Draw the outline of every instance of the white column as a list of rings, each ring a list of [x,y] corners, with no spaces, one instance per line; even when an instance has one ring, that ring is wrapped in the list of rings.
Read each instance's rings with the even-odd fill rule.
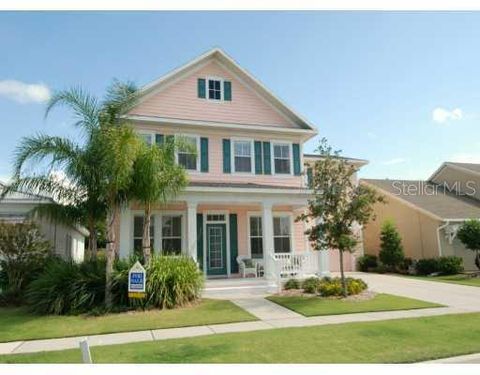
[[[263,240],[264,262],[264,274],[267,279],[274,282],[272,286],[276,288],[275,283],[276,285],[275,263],[271,256],[274,252],[273,231],[273,225],[272,206],[271,202],[264,202],[262,205],[262,220]]]
[[[188,202],[187,205],[187,253],[197,262],[197,222],[196,218],[197,212],[197,202]]]
[[[119,244],[119,248],[120,258],[127,258],[131,255],[130,253],[133,249],[133,240],[132,236],[133,232],[133,228],[131,228],[132,224],[132,217],[130,207],[126,207],[121,210],[120,217],[120,225]]]

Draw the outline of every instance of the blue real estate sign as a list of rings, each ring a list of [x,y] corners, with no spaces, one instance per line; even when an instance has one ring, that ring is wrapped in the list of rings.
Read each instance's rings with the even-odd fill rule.
[[[146,272],[142,265],[137,261],[134,265],[129,271],[128,282],[128,294],[129,298],[145,298],[146,276]]]

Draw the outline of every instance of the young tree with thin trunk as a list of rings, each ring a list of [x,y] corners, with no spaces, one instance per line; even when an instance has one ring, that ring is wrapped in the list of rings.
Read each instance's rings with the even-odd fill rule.
[[[184,168],[175,162],[175,152],[177,145],[174,140],[168,140],[160,145],[152,146],[143,143],[134,165],[134,172],[132,182],[132,196],[144,205],[144,219],[143,228],[142,247],[145,264],[150,261],[151,253],[150,229],[152,205],[156,203],[164,204],[176,196],[187,184],[187,176]]]
[[[347,290],[344,272],[344,253],[354,253],[358,240],[354,227],[366,224],[373,215],[373,204],[384,200],[372,189],[363,185],[357,185],[354,176],[356,169],[345,159],[340,157],[340,151],[333,151],[324,137],[320,143],[316,151],[323,157],[316,161],[313,168],[312,183],[313,197],[309,200],[307,212],[301,215],[296,219],[307,222],[310,226],[306,233],[314,249],[319,251],[338,250],[343,294],[347,297]]]
[[[475,252],[475,264],[480,270],[480,220],[476,219],[472,219],[464,222],[459,229],[457,233],[458,239],[464,244],[466,248],[474,252]]]

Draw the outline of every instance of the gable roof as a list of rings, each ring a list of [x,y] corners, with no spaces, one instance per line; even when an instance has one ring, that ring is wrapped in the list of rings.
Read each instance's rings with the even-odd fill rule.
[[[446,190],[443,185],[434,184],[428,181],[418,180],[361,179],[360,182],[374,187],[379,189],[389,197],[396,199],[413,208],[425,213],[431,217],[440,220],[460,220],[474,218],[480,218],[480,202],[468,197],[454,194]],[[407,186],[415,186],[415,189],[420,190],[420,194],[414,193],[409,193],[402,187],[404,183]],[[435,190],[436,194],[430,194]]]
[[[447,167],[451,167],[457,170],[459,170],[463,172],[476,175],[480,175],[480,164],[476,163],[469,163],[451,162],[447,162],[449,161],[445,162],[430,176],[429,181],[433,181],[443,170],[443,169]]]
[[[200,56],[166,74],[158,79],[148,84],[141,88],[139,101],[134,108],[156,93],[167,87],[178,79],[184,76],[189,72],[214,60],[218,62],[242,80],[245,84],[251,88],[271,105],[285,116],[291,119],[300,129],[310,133],[313,135],[317,133],[316,127],[292,109],[268,89],[257,79],[229,56],[221,48],[213,48]],[[130,115],[126,115],[127,118],[149,120],[142,116],[144,118],[137,118],[140,116]]]

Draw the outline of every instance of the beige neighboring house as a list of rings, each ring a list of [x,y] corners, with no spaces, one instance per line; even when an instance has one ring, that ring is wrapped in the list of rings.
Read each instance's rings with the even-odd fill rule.
[[[480,219],[480,164],[476,164],[446,162],[427,180],[395,180],[363,179],[359,182],[374,187],[386,197],[386,204],[375,204],[375,210],[376,220],[369,223],[363,231],[365,253],[378,255],[380,244],[380,236],[381,224],[388,219],[393,219],[401,235],[406,257],[417,259],[444,256],[457,256],[462,258],[467,271],[477,270],[474,261],[474,253],[466,248],[456,236],[459,227],[466,219]]]
[[[45,219],[33,219],[38,225],[43,236],[50,242],[55,253],[65,259],[71,259],[77,262],[84,261],[85,241],[85,237],[90,234],[86,228],[79,226],[68,226]],[[18,223],[26,220],[30,213],[36,206],[52,202],[51,198],[26,193],[16,192],[7,195],[4,199],[0,201],[0,222]],[[4,186],[0,181],[0,191]]]

